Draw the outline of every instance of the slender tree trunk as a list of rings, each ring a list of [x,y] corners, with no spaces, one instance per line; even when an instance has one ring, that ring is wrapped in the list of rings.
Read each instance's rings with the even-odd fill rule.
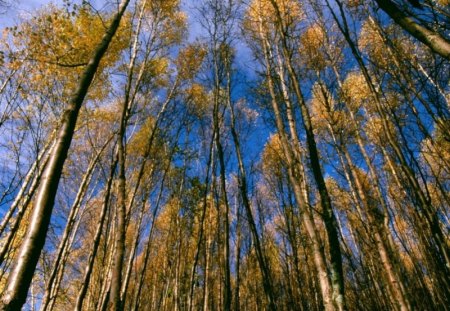
[[[26,188],[22,187],[19,193],[9,210],[7,214],[6,214],[2,223],[2,229],[5,229],[15,210],[18,208],[17,214],[13,222],[10,226],[9,230],[5,237],[3,237],[2,245],[0,249],[0,265],[4,262],[7,254],[10,249],[11,244],[22,222],[22,219],[26,212],[28,208],[31,208],[30,203],[37,189],[42,176],[42,174],[49,160],[48,155],[43,161],[41,167],[34,168],[37,170],[35,176],[29,174],[26,179],[30,178],[30,180],[25,180],[24,183],[28,184],[31,182],[31,184],[27,192],[28,193],[21,193]],[[31,180],[31,176],[33,178],[32,183]]]
[[[238,185],[245,211],[255,249],[259,267],[262,273],[264,290],[267,297],[269,310],[276,310],[276,305],[272,283],[270,272],[266,263],[266,262],[261,245],[260,239],[257,231],[249,198],[248,193],[246,177],[246,173],[241,152],[240,142],[238,134],[236,130],[234,109],[231,100],[231,79],[230,74],[231,68],[228,68],[227,73],[227,101],[231,114],[231,131],[235,148],[236,155],[237,157],[239,170],[238,179]]]
[[[92,246],[84,272],[82,285],[80,289],[76,300],[75,311],[81,311],[86,294],[89,286],[95,260],[96,256],[100,243],[102,233],[103,225],[105,221],[108,209],[110,205],[110,199],[111,191],[113,180],[114,172],[117,166],[117,159],[113,159],[110,169],[110,173],[105,190],[105,195],[100,215],[99,221],[97,226],[92,244]]]
[[[275,10],[277,17],[277,25],[279,30],[282,47],[283,58],[295,94],[300,106],[302,119],[305,131],[311,167],[316,184],[319,192],[322,209],[322,218],[324,222],[327,234],[331,265],[331,279],[333,298],[333,302],[338,310],[346,310],[344,290],[344,279],[342,265],[342,260],[336,221],[331,202],[325,183],[321,167],[310,115],[303,96],[297,76],[293,66],[288,47],[285,28],[278,5],[275,0],[270,0]]]
[[[81,182],[77,195],[70,209],[66,227],[63,234],[57,251],[52,270],[48,279],[44,296],[42,300],[40,310],[46,311],[50,301],[56,298],[52,294],[52,293],[56,294],[57,288],[55,292],[54,287],[58,282],[54,282],[58,272],[61,268],[60,263],[65,264],[62,260],[64,256],[64,253],[69,251],[68,243],[77,217],[80,210],[82,201],[86,193],[94,172],[94,170],[103,151],[109,143],[111,139],[108,139],[101,149],[90,162]]]
[[[210,291],[210,280],[209,282],[210,274],[210,268],[211,270],[210,264],[211,258],[210,260],[211,255],[212,235],[212,214],[211,211],[208,215],[208,229],[207,227],[206,232],[207,238],[206,236],[205,251],[205,274],[204,278],[203,299],[203,311],[207,311],[208,310],[208,306]]]
[[[215,143],[217,150],[220,170],[221,198],[225,207],[224,216],[225,237],[224,238],[224,286],[223,290],[224,304],[224,310],[227,311],[231,310],[231,303],[232,299],[231,288],[230,253],[230,248],[229,241],[230,237],[229,230],[229,206],[228,195],[226,189],[226,172],[223,147],[221,141],[220,124],[222,120],[219,119],[220,109],[220,100],[219,96],[220,88],[220,81],[217,55],[214,55],[214,62],[215,85],[214,96],[214,102],[213,123],[215,135]]]
[[[343,9],[342,4],[339,0],[335,0],[337,4],[342,18],[342,22],[340,22],[335,12],[327,0],[326,1],[331,13],[350,48],[352,53],[355,58],[369,88],[374,100],[376,110],[379,115],[382,122],[382,126],[389,144],[392,148],[400,164],[402,171],[406,177],[407,182],[411,189],[424,217],[424,221],[430,231],[431,239],[435,242],[439,256],[438,260],[442,261],[442,266],[447,272],[450,268],[450,250],[445,240],[445,238],[439,224],[439,220],[433,208],[429,195],[424,193],[416,177],[400,147],[397,139],[388,124],[388,117],[384,109],[379,93],[373,84],[372,79],[367,69],[356,45],[351,38]],[[444,276],[443,281],[450,286],[450,280]],[[450,275],[450,273],[443,273],[446,275]]]
[[[152,214],[152,223],[151,225],[147,243],[144,252],[144,256],[142,269],[139,274],[139,279],[137,282],[137,289],[134,296],[133,303],[133,308],[130,310],[136,311],[139,309],[140,303],[140,299],[142,291],[144,284],[144,279],[146,272],[151,250],[153,234],[154,227],[157,215],[163,195],[164,185],[166,179],[168,168],[169,170],[170,161],[168,161],[168,166],[164,172],[159,193],[156,202],[154,210]],[[154,300],[152,298],[152,303]]]
[[[293,188],[294,195],[298,205],[303,211],[303,221],[313,246],[313,256],[318,275],[323,302],[326,310],[334,310],[333,303],[333,299],[331,295],[331,287],[330,280],[328,275],[326,262],[322,244],[316,230],[310,207],[306,200],[307,197],[302,186],[304,176],[301,175],[301,164],[294,157],[285,131],[283,122],[278,104],[276,100],[276,95],[270,69],[271,67],[269,53],[269,44],[260,27],[260,37],[264,54],[266,70],[266,77],[271,97],[271,101],[275,116],[278,133],[283,151],[286,158],[288,170],[289,180]]]
[[[37,158],[32,165],[28,171],[22,183],[22,185],[8,211],[4,216],[0,224],[0,236],[3,234],[11,218],[14,214],[17,208],[21,206],[22,207],[19,211],[19,214],[24,207],[28,206],[29,202],[33,196],[38,185],[41,177],[49,158],[48,152],[53,148],[53,143],[52,139],[53,135],[50,135],[50,139],[39,154]],[[24,199],[24,197],[27,204],[21,203]],[[14,223],[10,226],[13,227]]]
[[[240,293],[241,277],[240,273],[241,255],[241,218],[239,205],[236,203],[236,244],[235,255],[236,257],[235,262],[236,266],[235,271],[235,279],[236,279],[234,299],[234,310],[236,311],[240,311]]]
[[[201,217],[199,227],[199,232],[194,259],[192,266],[189,285],[188,311],[191,311],[194,306],[194,300],[195,280],[194,280],[197,267],[200,255],[202,240],[203,242],[204,229],[204,225],[208,202],[208,197],[210,186],[210,171],[213,171],[214,157],[213,148],[215,139],[213,137],[217,134],[213,130],[211,141],[209,147],[209,152],[207,165],[207,169],[205,179],[205,190],[203,194],[202,207]]]

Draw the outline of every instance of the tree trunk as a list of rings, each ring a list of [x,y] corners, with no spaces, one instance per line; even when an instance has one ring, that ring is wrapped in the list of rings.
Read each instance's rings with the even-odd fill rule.
[[[105,221],[108,209],[110,205],[110,199],[111,191],[113,180],[114,172],[117,166],[117,159],[113,159],[110,168],[110,173],[105,190],[105,195],[98,223],[92,243],[92,247],[89,255],[87,264],[84,272],[82,285],[80,289],[76,300],[75,311],[81,311],[82,307],[89,285],[97,252],[99,247],[102,233],[103,225]]]

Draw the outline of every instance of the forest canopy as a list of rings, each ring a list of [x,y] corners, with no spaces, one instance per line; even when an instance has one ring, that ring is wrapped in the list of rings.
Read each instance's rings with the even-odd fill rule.
[[[23,14],[26,4],[0,0],[0,73],[0,311],[35,310],[237,310],[450,310],[450,4],[448,0],[136,0],[40,2]]]

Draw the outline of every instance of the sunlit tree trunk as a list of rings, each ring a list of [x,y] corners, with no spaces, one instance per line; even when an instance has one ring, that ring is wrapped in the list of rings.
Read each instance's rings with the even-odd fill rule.
[[[83,199],[86,193],[95,169],[104,148],[110,143],[110,138],[91,160],[81,182],[75,199],[71,207],[66,226],[57,250],[52,270],[48,279],[44,296],[42,300],[40,310],[45,311],[49,305],[50,301],[55,299],[56,293],[58,292],[59,282],[55,280],[60,269],[62,269],[65,264],[63,258],[67,258],[67,254],[70,250],[69,240],[71,236],[74,236],[73,230],[76,219],[78,217]]]
[[[324,306],[326,310],[333,310],[331,294],[331,286],[326,264],[325,255],[314,224],[309,205],[305,199],[303,194],[304,190],[300,184],[304,177],[300,175],[301,173],[296,160],[294,160],[286,135],[279,107],[277,102],[270,70],[270,61],[268,43],[260,28],[260,38],[262,41],[266,70],[266,77],[271,98],[272,107],[274,111],[278,132],[284,155],[287,161],[289,175],[289,179],[292,185],[297,203],[304,213],[303,219],[305,227],[311,239],[313,247],[314,260],[318,275]]]
[[[310,163],[313,174],[320,196],[322,211],[322,218],[324,222],[327,234],[329,251],[330,251],[332,295],[334,304],[338,310],[342,310],[346,309],[344,290],[344,278],[342,266],[342,261],[336,221],[331,202],[325,183],[321,167],[310,115],[303,96],[297,76],[293,66],[288,47],[285,27],[276,1],[270,0],[275,10],[278,28],[281,41],[281,45],[283,57],[291,83],[292,88],[300,106],[302,120],[305,130]]]
[[[103,231],[103,227],[110,205],[110,197],[111,195],[114,172],[117,166],[117,161],[116,157],[112,161],[110,168],[110,175],[107,182],[105,190],[104,200],[102,205],[99,219],[98,223],[92,243],[92,246],[84,272],[82,285],[80,289],[76,300],[75,311],[81,311],[86,294],[89,287],[90,282],[97,253],[100,244],[101,236]]]

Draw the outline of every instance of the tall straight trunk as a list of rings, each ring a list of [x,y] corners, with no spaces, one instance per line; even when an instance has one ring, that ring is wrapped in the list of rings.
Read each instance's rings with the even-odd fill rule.
[[[269,310],[276,310],[276,305],[271,276],[263,252],[260,239],[257,231],[248,193],[248,189],[246,176],[246,172],[241,151],[239,136],[236,130],[234,108],[231,102],[231,68],[227,68],[227,102],[231,115],[231,131],[235,148],[236,155],[238,162],[239,171],[238,178],[238,186],[245,211],[255,249],[259,267],[260,268],[263,280],[263,286],[268,302]]]
[[[139,242],[141,236],[141,232],[142,228],[141,228],[145,213],[145,200],[142,200],[141,205],[141,210],[138,217],[137,222],[136,231],[134,236],[132,240],[133,242],[132,246],[130,250],[126,266],[125,271],[123,282],[120,293],[121,301],[124,306],[125,304],[125,300],[127,295],[127,291],[129,284],[132,270],[136,255]]]
[[[204,225],[206,216],[208,201],[208,196],[210,188],[210,172],[213,171],[214,161],[214,154],[213,150],[216,132],[213,129],[211,140],[209,146],[209,151],[207,165],[207,169],[205,179],[205,189],[203,193],[202,202],[202,206],[201,217],[199,225],[199,234],[196,245],[196,249],[192,266],[191,271],[189,285],[188,307],[188,311],[192,311],[194,304],[195,278],[196,270],[200,256],[201,249],[201,245],[203,240],[204,230]]]
[[[82,201],[85,195],[94,172],[94,170],[103,151],[109,143],[111,139],[108,139],[99,152],[92,158],[84,175],[75,199],[71,207],[66,226],[64,230],[63,234],[56,253],[56,257],[54,261],[52,270],[48,279],[44,296],[42,300],[40,310],[46,311],[50,301],[56,298],[51,294],[56,294],[54,287],[58,282],[54,282],[60,267],[60,263],[65,264],[62,260],[65,253],[69,251],[68,245],[75,222],[80,210]]]
[[[235,260],[236,264],[235,273],[236,282],[235,286],[234,303],[234,311],[240,311],[240,294],[241,276],[240,272],[241,256],[241,247],[242,249],[241,242],[242,235],[241,230],[241,218],[240,209],[238,204],[236,204],[236,239]]]
[[[342,266],[342,259],[336,221],[330,198],[324,179],[321,167],[310,115],[304,99],[296,73],[294,69],[289,51],[286,31],[278,5],[275,0],[270,0],[275,10],[277,17],[277,24],[281,41],[283,57],[292,86],[300,107],[302,119],[306,135],[310,163],[314,178],[319,192],[322,210],[322,216],[327,234],[330,257],[331,282],[332,286],[333,303],[338,310],[346,310],[344,290],[344,278]]]
[[[22,183],[22,185],[16,196],[14,200],[10,206],[8,212],[4,215],[2,220],[0,224],[0,236],[3,234],[11,218],[15,213],[17,208],[19,208],[19,213],[21,213],[22,209],[28,206],[29,202],[27,204],[23,203],[25,197],[25,202],[29,201],[33,196],[38,185],[41,177],[49,158],[48,152],[53,148],[53,132],[49,140],[38,155],[36,159],[31,166],[28,171]],[[14,227],[13,223],[10,227]]]
[[[264,36],[260,23],[259,35],[262,42],[262,46],[264,55],[264,61],[266,68],[266,77],[271,98],[271,102],[274,113],[283,153],[286,159],[288,170],[288,177],[291,184],[296,202],[303,213],[303,222],[312,243],[314,261],[317,272],[320,285],[321,293],[325,310],[330,311],[334,310],[331,293],[331,286],[327,268],[324,250],[318,234],[316,230],[314,221],[312,216],[312,212],[307,200],[307,194],[305,194],[305,184],[303,171],[301,167],[301,163],[294,157],[293,152],[288,140],[276,95],[273,81],[270,70],[271,66],[269,52],[269,44]]]
[[[387,277],[388,288],[391,293],[391,300],[396,310],[406,311],[411,309],[410,304],[405,293],[404,287],[396,271],[391,257],[394,253],[389,244],[384,238],[386,235],[390,235],[389,227],[383,227],[384,220],[387,216],[375,206],[371,206],[368,198],[363,188],[363,183],[361,180],[360,175],[352,170],[355,166],[345,144],[339,145],[336,137],[338,134],[330,121],[326,120],[328,130],[332,138],[343,167],[344,173],[351,190],[350,192],[358,209],[362,223],[364,221],[363,214],[366,215],[369,225],[368,234],[372,235],[375,241],[375,244]],[[323,85],[323,81],[318,80],[324,102],[325,107],[327,111],[331,111],[332,109],[327,93]]]
[[[122,278],[123,262],[125,250],[126,212],[126,188],[125,165],[125,151],[124,140],[126,123],[125,119],[126,109],[126,105],[124,104],[121,126],[119,133],[118,144],[118,164],[119,168],[117,192],[117,202],[115,216],[115,221],[114,252],[112,269],[111,286],[108,307],[109,310],[114,311],[118,311],[122,309],[122,303],[120,295],[120,290],[122,286]]]
[[[129,310],[138,311],[140,304],[140,300],[142,289],[144,285],[144,277],[145,277],[151,251],[152,241],[155,223],[157,215],[163,195],[164,185],[166,178],[167,174],[171,161],[168,161],[168,165],[165,170],[161,181],[161,185],[160,189],[155,205],[152,215],[152,221],[148,238],[144,251],[143,265],[141,270],[138,274],[139,278],[137,282],[137,290],[135,290],[134,297],[132,304],[133,307]],[[156,281],[152,284],[155,285]]]
[[[180,224],[180,218],[181,217],[177,216],[177,220],[178,238],[177,252],[176,256],[175,271],[174,293],[173,302],[174,300],[174,306],[172,310],[177,311],[181,309],[180,304],[180,276],[181,272],[182,250],[182,240],[183,242],[182,235],[182,228]]]
[[[101,41],[97,46],[82,75],[76,90],[72,97],[70,98],[68,107],[62,115],[61,127],[59,131],[55,146],[51,153],[49,162],[44,173],[43,179],[37,194],[34,209],[26,236],[7,282],[7,288],[0,304],[0,311],[19,310],[25,302],[32,278],[45,242],[59,182],[67,154],[71,143],[80,109],[99,65],[99,64],[118,28],[122,17],[130,0],[123,0],[119,7],[118,11],[114,16],[111,23]]]
[[[211,259],[212,231],[212,214],[210,211],[209,215],[207,233],[206,231],[207,238],[206,236],[205,251],[205,269],[204,267],[205,273],[204,279],[203,298],[203,311],[207,311],[208,309],[209,298],[210,292],[210,282],[209,277],[210,279],[211,266],[210,261],[211,263]]]
[[[18,209],[17,214],[15,218],[10,226],[9,230],[6,235],[2,239],[2,245],[0,249],[0,266],[4,262],[10,249],[11,244],[21,224],[23,216],[24,216],[28,208],[30,208],[30,203],[37,189],[42,176],[42,174],[49,160],[49,156],[46,156],[39,165],[41,167],[36,167],[32,170],[36,170],[35,175],[33,175],[31,169],[30,171],[24,183],[24,184],[28,184],[31,182],[29,186],[28,191],[26,191],[27,186],[21,188],[19,193],[2,222],[2,229],[5,229],[9,221],[16,209]]]
[[[223,147],[221,140],[220,126],[221,120],[220,116],[221,108],[219,95],[220,89],[220,83],[218,57],[215,51],[214,60],[214,72],[215,80],[213,119],[213,123],[215,135],[215,142],[219,164],[220,175],[219,179],[221,187],[221,198],[225,207],[224,216],[224,225],[225,229],[224,244],[224,286],[223,290],[224,304],[224,310],[227,311],[231,310],[231,303],[232,299],[231,284],[230,255],[230,248],[229,241],[230,237],[229,228],[229,206],[228,195],[226,189],[226,172]]]
[[[383,232],[384,228],[382,223],[377,221],[377,216],[380,214],[378,210],[374,216],[372,210],[378,208],[371,205],[363,189],[362,182],[358,174],[354,174],[350,168],[355,167],[351,158],[345,146],[337,146],[337,151],[338,151],[347,181],[350,185],[351,193],[356,204],[361,210],[365,211],[364,215],[367,215],[368,223],[370,230],[368,233],[372,235],[386,275],[386,281],[388,284],[388,288],[391,293],[390,298],[395,310],[404,311],[410,310],[410,304],[405,293],[404,287],[394,267],[394,264],[391,258],[393,253],[392,250],[388,249],[387,242],[383,239],[383,235],[390,234],[389,232]],[[333,129],[330,129],[331,135],[336,145],[337,144],[336,135]],[[344,158],[348,164],[349,165],[345,165]],[[364,222],[364,218],[360,220]]]
[[[117,161],[116,156],[112,161],[110,168],[110,175],[107,181],[105,191],[105,195],[97,226],[88,259],[87,264],[85,268],[83,277],[83,281],[76,300],[75,311],[81,311],[86,294],[89,286],[95,260],[98,249],[100,245],[101,236],[103,231],[103,227],[110,204],[111,189],[114,177],[114,172],[117,166]]]
[[[71,250],[77,236],[78,230],[82,222],[83,212],[76,222],[73,229],[70,237],[64,249],[63,250],[62,257],[60,261],[60,266],[57,270],[57,274],[51,287],[50,293],[50,297],[54,297],[50,301],[46,310],[52,311],[57,300],[56,298],[58,295],[64,276],[67,262],[70,255],[70,250]]]
[[[443,133],[447,133],[450,132],[450,125],[445,122],[446,116],[445,111],[448,111],[448,106],[441,106],[433,101],[427,102],[420,89],[417,88],[411,75],[408,71],[408,69],[402,62],[402,57],[401,53],[392,42],[392,41],[382,29],[380,22],[376,20],[371,16],[369,16],[368,20],[375,29],[377,35],[384,43],[389,56],[397,69],[398,73],[394,72],[393,74],[399,76],[399,80],[404,79],[407,89],[400,80],[400,86],[405,97],[409,99],[409,103],[412,108],[415,108],[413,101],[410,94],[411,92],[417,100],[422,104],[430,118],[433,120]],[[417,71],[421,73],[439,93],[443,100],[450,104],[450,101],[446,100],[445,92],[441,88],[428,74],[419,62]],[[434,105],[436,111],[434,111],[430,105],[430,103]]]
[[[286,233],[288,242],[291,246],[292,252],[292,261],[293,268],[295,275],[293,276],[294,282],[294,291],[301,301],[295,303],[297,306],[301,306],[302,310],[308,308],[306,304],[308,299],[305,298],[304,289],[301,278],[300,266],[300,262],[298,254],[298,241],[296,235],[296,227],[298,226],[296,222],[296,216],[294,213],[292,204],[286,205],[283,199],[283,208],[286,226]],[[310,289],[314,290],[313,288]]]
[[[118,158],[117,197],[117,202],[115,218],[116,229],[114,237],[115,241],[114,256],[112,270],[111,286],[108,307],[111,311],[118,311],[122,309],[121,291],[123,279],[122,273],[125,253],[126,213],[126,152],[125,143],[129,109],[132,107],[134,98],[131,97],[131,91],[137,53],[138,38],[144,9],[142,9],[138,23],[138,27],[134,41],[131,58],[128,68],[127,81],[126,85],[118,134]]]

